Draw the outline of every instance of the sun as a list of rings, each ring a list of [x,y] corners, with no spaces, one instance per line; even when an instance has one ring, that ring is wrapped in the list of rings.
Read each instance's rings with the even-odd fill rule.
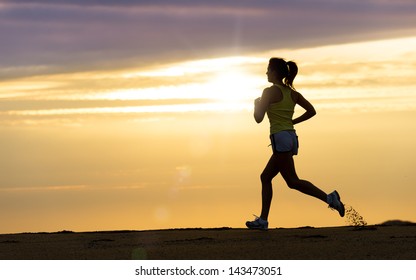
[[[227,68],[212,76],[211,80],[206,83],[206,88],[209,92],[210,98],[214,100],[218,103],[245,103],[253,98],[258,92],[257,88],[259,84],[255,76],[241,70],[237,69],[231,69]]]

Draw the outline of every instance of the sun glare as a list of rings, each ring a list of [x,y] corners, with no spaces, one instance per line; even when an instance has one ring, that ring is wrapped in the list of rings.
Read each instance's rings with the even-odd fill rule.
[[[256,86],[259,84],[255,81],[255,77],[241,71],[234,69],[227,69],[222,71],[213,77],[213,79],[206,84],[201,86],[206,87],[206,91],[208,91],[213,99],[220,103],[239,103],[244,102],[253,97],[253,92],[255,92]]]
[[[201,110],[205,110],[208,106],[211,110],[215,110],[215,106],[218,110],[242,108],[247,105],[254,96],[259,91],[258,87],[263,81],[257,76],[249,71],[246,67],[258,63],[260,59],[248,57],[230,57],[180,63],[143,71],[126,73],[122,76],[127,79],[142,77],[150,77],[155,79],[155,86],[146,88],[127,89],[106,93],[104,98],[111,100],[179,100],[191,99],[195,100],[199,99],[210,100],[209,104],[188,104],[184,106],[180,104],[170,106],[178,106],[186,111]],[[163,84],[163,79],[169,77],[180,77],[183,82],[176,85],[169,85]],[[197,74],[203,74],[204,79],[194,80]]]

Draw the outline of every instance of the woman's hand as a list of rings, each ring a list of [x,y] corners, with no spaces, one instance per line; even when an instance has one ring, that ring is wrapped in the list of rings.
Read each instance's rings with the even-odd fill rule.
[[[254,99],[254,117],[256,122],[258,123],[262,122],[263,119],[265,115],[267,108],[268,104],[266,107],[264,103],[264,101],[261,97]]]

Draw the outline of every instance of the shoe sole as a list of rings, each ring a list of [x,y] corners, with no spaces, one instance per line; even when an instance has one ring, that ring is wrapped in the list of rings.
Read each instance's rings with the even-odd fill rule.
[[[336,195],[338,200],[340,203],[342,207],[342,212],[339,212],[340,216],[343,217],[345,216],[345,209],[344,205],[341,201],[339,193],[335,190],[335,195]]]
[[[257,230],[264,231],[268,231],[268,228],[258,228],[248,227],[249,230]]]
[[[267,231],[268,229],[269,228],[257,227],[253,227],[249,226],[246,222],[246,227],[251,230],[256,230]]]

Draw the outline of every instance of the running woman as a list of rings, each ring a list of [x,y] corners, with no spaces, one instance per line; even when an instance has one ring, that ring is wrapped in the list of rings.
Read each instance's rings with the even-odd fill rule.
[[[307,100],[298,92],[294,89],[293,82],[298,72],[298,68],[295,62],[291,61],[287,62],[283,59],[279,58],[270,58],[266,74],[269,82],[274,85],[264,89],[261,97],[254,100],[254,118],[257,123],[262,123],[266,112],[270,122],[270,137],[273,153],[260,177],[262,188],[262,207],[260,217],[256,217],[255,221],[247,221],[246,226],[250,229],[268,230],[268,217],[273,194],[272,183],[272,179],[280,172],[289,188],[294,189],[318,199],[329,205],[329,207],[338,211],[342,218],[346,212],[343,204],[337,191],[327,194],[310,182],[299,178],[296,172],[293,158],[298,152],[298,139],[294,126],[299,123],[307,120],[314,116],[316,112],[312,104]],[[301,116],[293,119],[294,109],[297,104],[306,110]]]

